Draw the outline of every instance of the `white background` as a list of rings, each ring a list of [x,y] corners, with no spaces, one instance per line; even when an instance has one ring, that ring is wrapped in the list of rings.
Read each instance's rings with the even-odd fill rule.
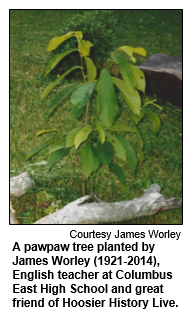
[[[173,3],[169,1],[160,1],[158,7],[150,1],[144,2],[144,8],[141,2],[137,1],[127,8],[127,2],[121,1],[110,3],[106,1],[96,1],[96,5],[92,2],[81,1],[80,6],[74,1],[68,3],[64,2],[53,2],[51,7],[42,6],[44,2],[9,1],[8,4],[2,6],[1,13],[1,98],[1,125],[0,129],[1,147],[1,178],[3,182],[1,186],[1,258],[1,314],[2,320],[18,323],[40,321],[48,323],[59,320],[74,322],[100,322],[107,321],[112,323],[118,321],[149,322],[172,322],[189,321],[190,317],[188,310],[190,305],[190,216],[190,188],[189,184],[190,176],[190,117],[190,77],[189,73],[190,67],[190,60],[188,61],[190,54],[190,31],[188,35],[190,22],[189,5],[184,5],[185,1]],[[184,226],[111,226],[107,225],[97,226],[8,226],[9,208],[9,170],[8,157],[9,153],[8,130],[9,118],[8,113],[9,81],[8,70],[9,62],[8,58],[9,34],[9,9],[80,9],[84,8],[91,9],[184,9],[184,30],[185,34],[184,49],[184,139],[185,146],[184,153]],[[118,230],[123,231],[145,231],[153,229],[163,231],[181,231],[181,236],[179,240],[171,239],[136,239],[148,243],[156,243],[155,253],[161,264],[160,271],[173,271],[173,280],[162,281],[138,282],[136,284],[155,285],[165,284],[164,294],[149,294],[136,297],[134,293],[126,295],[132,299],[150,299],[154,297],[166,299],[174,299],[180,307],[174,308],[154,308],[150,307],[145,310],[137,308],[56,308],[12,308],[11,299],[16,296],[12,294],[12,272],[13,268],[12,262],[18,252],[12,252],[14,242],[18,241],[21,247],[26,243],[34,244],[43,243],[70,243],[74,240],[82,244],[82,239],[69,239],[69,231],[75,227],[78,231],[110,231],[114,233]],[[47,257],[46,253],[28,253],[28,257]],[[93,257],[92,252],[77,253],[78,257]],[[83,243],[100,243],[95,239],[83,239]],[[98,294],[90,297],[105,299],[111,296]],[[122,285],[122,281],[112,279],[111,285]],[[90,285],[103,285],[103,281],[90,281]],[[73,253],[64,253],[64,257],[72,257]],[[127,239],[123,242],[130,243],[136,242],[132,239]],[[125,294],[115,296],[126,300]],[[101,269],[107,271],[113,268],[106,267]],[[19,252],[20,258],[27,256]],[[32,269],[44,269],[38,266]],[[74,294],[67,297],[76,298]],[[123,282],[126,286],[130,281]],[[21,266],[20,271],[26,268]],[[82,298],[91,298],[86,295]],[[140,271],[146,269],[139,267]],[[55,266],[49,270],[55,270]],[[94,271],[94,267],[88,269]],[[55,285],[61,282],[55,281]],[[77,280],[75,284],[81,284]],[[114,243],[114,239],[109,242]],[[29,293],[29,298],[33,298]],[[27,298],[24,294],[22,297]],[[72,268],[76,270],[80,268]]]

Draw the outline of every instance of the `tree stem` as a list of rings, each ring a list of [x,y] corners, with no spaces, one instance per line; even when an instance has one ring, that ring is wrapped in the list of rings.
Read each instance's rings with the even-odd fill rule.
[[[83,170],[82,173],[82,193],[84,197],[86,193],[86,191],[85,193],[86,187],[86,180]]]
[[[80,54],[81,68],[84,85],[86,82],[84,72],[82,60],[82,56],[80,52]]]
[[[89,100],[88,100],[86,108],[86,117],[85,124],[86,126],[88,122],[88,118],[89,104]]]
[[[83,196],[85,196],[86,184],[86,180],[83,170],[82,171],[82,192]],[[81,68],[84,85],[86,83],[86,79],[85,78],[83,66],[82,57],[81,52],[80,54],[80,58]],[[87,125],[88,121],[88,117],[89,105],[89,101],[87,102],[86,111],[85,126]]]

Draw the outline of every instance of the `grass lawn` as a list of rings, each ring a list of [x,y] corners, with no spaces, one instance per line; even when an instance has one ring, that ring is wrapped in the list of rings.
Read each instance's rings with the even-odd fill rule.
[[[44,88],[54,80],[56,75],[45,75],[45,70],[50,57],[47,53],[47,46],[50,39],[58,35],[58,31],[62,29],[65,22],[70,21],[70,17],[76,14],[80,10],[10,10],[10,176],[12,177],[26,171],[32,176],[35,182],[35,188],[19,198],[11,198],[19,220],[23,224],[32,223],[36,220],[63,207],[74,200],[82,196],[81,189],[81,170],[75,159],[67,156],[49,172],[44,165],[33,165],[47,159],[48,149],[35,156],[29,162],[25,162],[26,154],[41,143],[52,138],[52,134],[36,137],[38,130],[55,128],[59,129],[63,135],[67,135],[70,130],[76,127],[76,121],[71,117],[69,101],[65,100],[60,104],[53,117],[44,124],[43,118],[45,109],[53,96],[51,94],[46,100],[41,101],[40,96]],[[158,183],[161,187],[161,193],[166,197],[182,197],[182,109],[172,105],[157,98],[163,110],[153,109],[161,118],[161,127],[156,137],[152,131],[152,125],[146,117],[141,123],[139,128],[143,139],[145,160],[138,168],[134,177],[127,165],[123,169],[126,176],[126,188],[122,187],[116,177],[103,168],[98,174],[98,178],[92,178],[87,181],[87,195],[94,190],[98,197],[109,202],[124,200],[129,200],[142,195],[144,189],[148,188],[152,183]],[[117,29],[113,31],[117,37],[117,46],[127,45],[133,47],[142,47],[146,49],[147,57],[156,53],[160,53],[182,57],[182,10],[114,10],[119,23]],[[174,209],[149,217],[145,217],[125,222],[122,224],[182,224],[182,208]],[[129,139],[136,152],[138,153],[136,139],[132,134]],[[128,118],[128,111],[124,109],[123,118]],[[119,97],[121,107],[126,104]],[[141,63],[144,59],[137,60],[137,64]],[[49,204],[43,207],[39,205],[44,203]],[[59,85],[53,93],[59,91]],[[70,82],[69,78],[64,84]]]

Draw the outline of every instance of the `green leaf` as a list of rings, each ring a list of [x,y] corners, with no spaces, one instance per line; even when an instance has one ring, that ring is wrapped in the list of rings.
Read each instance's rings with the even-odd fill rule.
[[[156,134],[160,126],[160,120],[157,114],[152,111],[148,109],[143,108],[145,109],[144,110],[149,117],[153,124],[153,130],[155,134]]]
[[[64,53],[55,55],[49,62],[47,67],[46,70],[46,75],[48,75],[50,71],[54,69],[59,62],[65,57],[71,53],[75,51],[78,51],[78,49],[72,49],[74,50],[70,50]]]
[[[143,72],[143,71],[140,70],[137,66],[131,65],[132,70],[137,83],[137,84],[136,88],[144,93],[145,93],[146,82],[145,81],[145,76]]]
[[[126,124],[119,124],[121,125],[112,126],[107,129],[111,131],[122,132],[136,132],[136,129],[134,129],[125,125]]]
[[[102,164],[108,167],[114,155],[114,152],[112,144],[106,140],[102,145],[100,141],[98,141],[97,147],[96,149],[97,155]]]
[[[62,79],[72,71],[78,68],[82,68],[80,66],[76,66],[72,68],[66,72],[53,83],[46,87],[41,95],[41,99],[44,99],[53,89]]]
[[[96,84],[97,83],[90,82],[88,82],[86,83],[78,88],[78,89],[73,92],[70,98],[71,102],[77,107],[80,109],[81,108],[87,104],[88,100],[89,100],[92,93]]]
[[[49,170],[51,170],[52,167],[59,162],[60,162],[61,159],[66,156],[68,151],[66,150],[68,149],[63,148],[65,149],[61,149],[51,153],[48,159],[48,165],[47,163],[48,169]]]
[[[143,110],[141,111],[139,116],[134,114],[131,118],[137,126],[137,124],[138,124],[143,117],[145,113]]]
[[[128,91],[134,92],[135,87],[138,85],[133,73],[132,69],[131,64],[129,64],[125,58],[121,56],[118,56],[114,55],[114,61],[119,64],[122,77]]]
[[[140,149],[140,151],[143,147],[143,141],[140,133],[137,129],[137,137],[138,145]]]
[[[109,143],[110,141],[112,145],[115,143],[114,138],[112,135],[112,133],[111,135],[108,131],[104,130],[105,134],[107,137],[109,141]]]
[[[111,162],[109,166],[110,171],[117,176],[122,184],[123,185],[125,185],[125,176],[120,166],[117,164],[113,162]]]
[[[50,149],[49,154],[50,154],[58,150],[62,149],[66,147],[66,138],[62,139],[59,139],[54,143],[54,147]]]
[[[76,147],[74,146],[71,148],[70,153],[75,155],[76,154],[82,155],[81,154],[82,152],[88,143],[89,142],[85,142],[83,143],[82,143],[78,149],[74,148]]]
[[[71,130],[67,136],[66,143],[66,147],[68,148],[73,146],[74,145],[74,141],[76,136],[80,131],[82,128],[81,126],[80,128],[78,128]]]
[[[91,147],[92,146],[88,143],[82,152],[82,169],[86,178],[88,178],[90,175],[94,170],[94,158],[93,153]]]
[[[54,98],[49,104],[45,112],[44,119],[47,120],[47,119],[54,110],[58,104],[62,101],[73,91],[78,87],[81,85],[79,84],[75,84],[61,92],[57,94]]]
[[[53,139],[48,141],[47,141],[43,143],[37,147],[35,148],[30,152],[28,154],[26,158],[26,162],[28,160],[33,156],[45,148],[52,143],[58,139]]]
[[[51,51],[57,48],[61,43],[70,38],[74,36],[75,36],[75,32],[73,31],[70,32],[66,34],[66,35],[54,37],[55,38],[51,39],[48,45],[48,47],[47,51]]]
[[[66,147],[66,137],[59,139],[57,139],[53,144],[53,146],[56,147],[63,144],[64,142]]]
[[[83,40],[82,39],[79,43],[79,50],[83,56],[89,56],[90,50],[90,49],[93,45],[91,42]]]
[[[56,129],[50,129],[46,130],[42,130],[36,133],[36,136],[38,136],[48,132],[60,132]]]
[[[139,152],[139,156],[138,154],[140,165],[141,165],[145,158],[145,156],[142,150]]]
[[[102,144],[104,143],[105,139],[105,134],[104,130],[100,124],[101,123],[96,122],[96,126],[98,131],[100,140]]]
[[[134,123],[136,130],[137,139],[138,145],[140,150],[142,150],[143,146],[143,141],[140,133],[137,126],[136,125],[133,119],[134,118],[131,118]]]
[[[119,134],[117,133],[115,133],[116,138],[120,141],[124,148],[126,152],[127,157],[129,162],[128,164],[133,171],[135,173],[137,166],[137,157],[135,152],[133,148],[126,138],[125,138]]]
[[[107,69],[103,69],[101,73],[98,88],[99,111],[99,117],[100,119],[106,127],[110,127],[112,124],[117,114],[118,110],[118,105],[116,99],[115,88],[114,88],[111,76],[108,70]]]
[[[94,171],[95,171],[99,168],[100,164],[100,161],[97,155],[97,151],[95,147],[91,146],[92,152],[93,152],[94,162]]]
[[[90,82],[94,81],[97,75],[96,67],[93,62],[89,57],[85,56],[84,58],[85,58],[87,70],[88,80],[88,82]]]
[[[108,131],[105,131],[105,133],[108,139],[111,143],[113,146],[115,150],[116,157],[117,157],[123,160],[124,161],[126,161],[126,153],[124,148],[120,141],[115,137],[111,135]]]
[[[90,133],[92,130],[91,126],[89,125],[85,125],[87,126],[83,127],[83,129],[79,131],[75,138],[74,142],[76,150],[80,145],[81,143],[85,141],[88,137]]]
[[[141,103],[140,97],[138,91],[134,90],[134,92],[128,91],[124,82],[124,81],[114,77],[112,77],[113,82],[118,88],[121,92],[128,106],[129,106],[133,113],[140,115],[140,111]]]
[[[71,112],[71,114],[72,118],[77,119],[79,119],[81,115],[84,111],[84,107],[80,108],[80,109],[74,105],[72,105]]]

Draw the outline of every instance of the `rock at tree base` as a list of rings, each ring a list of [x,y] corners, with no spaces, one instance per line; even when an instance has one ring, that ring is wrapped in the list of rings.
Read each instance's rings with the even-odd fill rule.
[[[21,173],[21,174],[15,177],[12,177],[10,180],[10,194],[12,194],[16,196],[19,196],[25,193],[28,189],[33,187],[34,183],[34,181],[32,180],[27,172],[23,173]]]
[[[156,94],[158,98],[161,98],[173,104],[173,105],[182,107],[182,58],[178,57],[174,57],[164,54],[154,54],[148,58],[145,62],[138,67],[144,72],[146,81],[146,93],[153,95]]]
[[[125,201],[108,203],[97,198],[97,196],[93,193],[90,195],[82,197],[70,203],[60,210],[42,218],[33,224],[93,224],[117,222],[143,216],[148,216],[170,209],[182,207],[182,198],[166,198],[160,194],[160,186],[157,184],[152,184],[144,193],[141,197],[129,201]],[[11,193],[12,193],[18,196],[24,194],[28,188],[32,187],[34,183],[27,172],[11,179]],[[10,224],[17,224],[16,212],[10,205]],[[84,203],[91,199],[93,199],[97,202],[91,203]]]
[[[10,179],[10,194],[12,194],[16,196],[19,196],[25,193],[28,189],[33,187],[34,185],[34,181],[32,180],[27,172],[23,173],[22,173],[19,175]],[[11,205],[10,210],[10,224],[17,224],[18,222],[16,218],[16,214],[15,210],[14,210]]]
[[[37,221],[33,224],[93,224],[117,222],[123,221],[142,216],[149,216],[168,209],[177,208],[181,207],[182,203],[182,199],[170,198],[166,198],[160,194],[160,186],[157,184],[152,184],[145,192],[143,196],[134,199],[129,201],[125,201],[109,203],[99,200],[94,194],[87,196],[82,197],[65,206],[64,208]],[[96,203],[84,203],[92,198],[96,199]]]

